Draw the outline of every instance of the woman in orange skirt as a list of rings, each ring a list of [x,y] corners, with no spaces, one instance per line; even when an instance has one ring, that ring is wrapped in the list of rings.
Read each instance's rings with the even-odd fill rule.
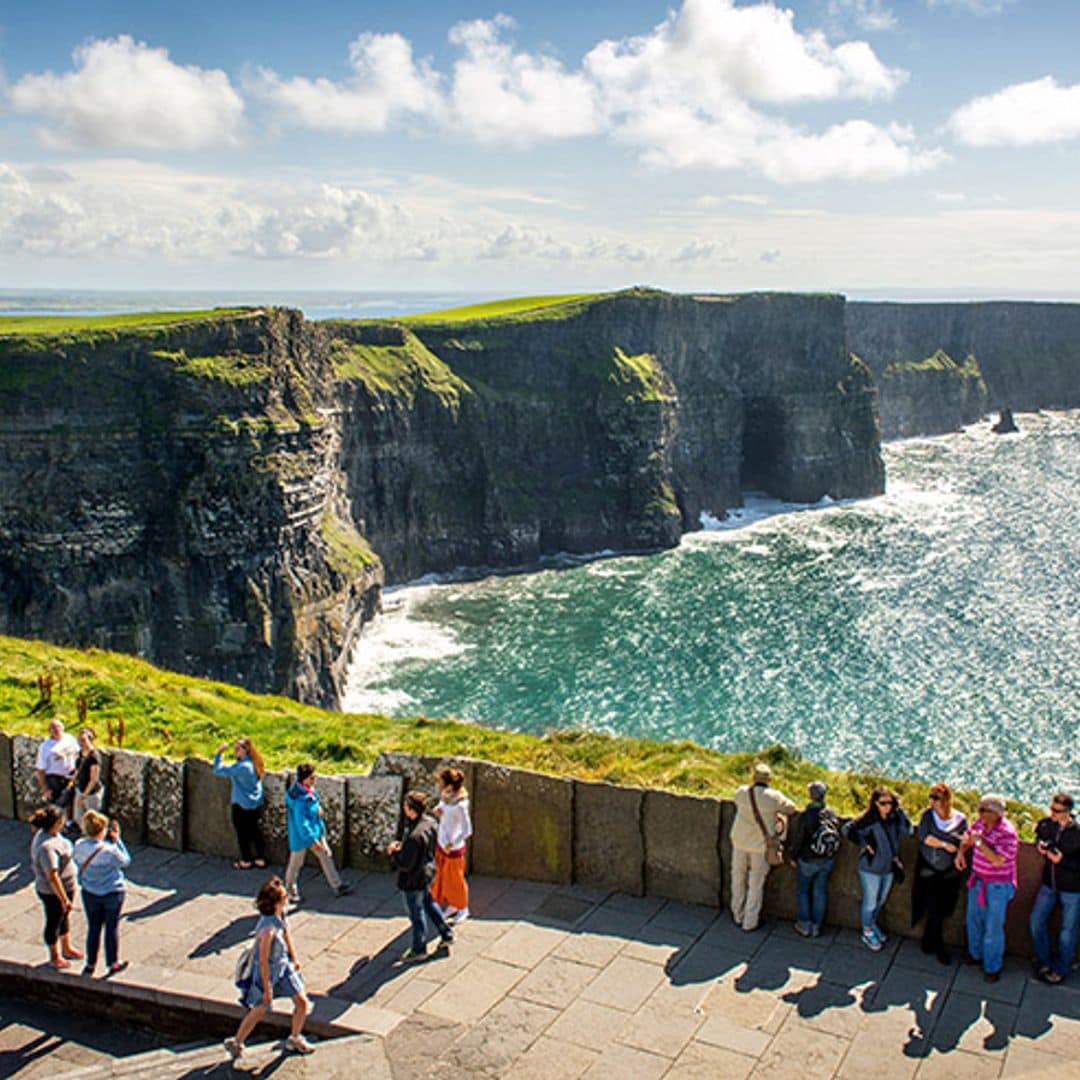
[[[444,768],[438,776],[442,787],[441,798],[435,814],[440,818],[436,854],[436,875],[431,892],[436,903],[441,907],[448,922],[456,925],[469,917],[468,888],[465,877],[466,842],[472,833],[468,794],[464,786],[465,776],[459,768]]]

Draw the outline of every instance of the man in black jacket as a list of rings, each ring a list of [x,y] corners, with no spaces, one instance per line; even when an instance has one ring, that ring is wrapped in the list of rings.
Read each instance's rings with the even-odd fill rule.
[[[1039,822],[1036,829],[1037,847],[1044,860],[1043,879],[1030,916],[1030,927],[1036,955],[1037,974],[1043,981],[1054,984],[1060,983],[1070,969],[1076,951],[1080,910],[1080,829],[1073,817],[1073,797],[1059,792],[1051,799],[1051,815]],[[1048,925],[1051,914],[1060,902],[1062,909],[1062,920],[1056,956],[1053,950]]]
[[[806,937],[816,937],[820,935],[827,908],[828,882],[841,839],[839,818],[834,810],[825,804],[827,785],[821,781],[813,781],[808,788],[810,801],[798,818],[789,853],[797,869],[797,895],[798,917],[794,927],[797,933]]]
[[[388,846],[387,852],[398,869],[397,886],[403,893],[412,928],[412,945],[402,955],[403,960],[410,961],[422,958],[426,955],[427,931],[425,916],[430,917],[441,937],[440,948],[447,948],[453,941],[454,935],[428,890],[435,876],[435,854],[438,824],[427,812],[426,799],[422,792],[412,791],[406,795],[404,803],[405,825],[402,842],[395,841]]]

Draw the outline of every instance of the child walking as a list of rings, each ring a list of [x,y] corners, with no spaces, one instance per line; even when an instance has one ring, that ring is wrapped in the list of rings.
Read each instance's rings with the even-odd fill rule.
[[[468,793],[464,785],[466,775],[458,768],[444,768],[438,776],[442,787],[440,802],[435,812],[439,822],[435,856],[436,874],[431,890],[434,901],[440,906],[449,924],[456,925],[469,917],[469,896],[465,873],[466,843],[472,833]]]
[[[402,842],[395,841],[388,846],[387,851],[398,871],[397,886],[402,892],[412,928],[412,944],[402,955],[402,960],[411,961],[423,958],[426,954],[427,930],[425,915],[431,919],[441,938],[441,948],[446,948],[454,941],[454,934],[432,897],[429,888],[435,874],[436,822],[426,811],[426,799],[422,792],[411,791],[404,800],[405,828]]]
[[[351,892],[351,887],[343,883],[334,865],[333,856],[326,838],[326,827],[318,793],[315,789],[316,771],[312,764],[306,762],[298,767],[296,781],[288,790],[286,796],[288,834],[290,854],[286,869],[285,882],[289,901],[295,905],[301,902],[298,886],[298,878],[308,850],[315,855],[331,888],[336,895],[341,896]]]
[[[238,973],[237,985],[242,994],[241,1003],[249,1010],[242,1020],[235,1036],[224,1040],[225,1049],[234,1060],[242,1056],[246,1039],[271,1008],[275,996],[291,996],[294,1006],[290,1034],[286,1042],[287,1048],[302,1054],[310,1054],[314,1049],[301,1032],[310,1008],[299,963],[285,917],[287,892],[280,878],[274,876],[261,887],[255,901],[260,915],[255,930],[255,939],[245,970]]]

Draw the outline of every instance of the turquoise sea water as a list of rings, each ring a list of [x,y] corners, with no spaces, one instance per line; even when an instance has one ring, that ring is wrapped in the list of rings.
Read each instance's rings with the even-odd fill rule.
[[[688,535],[677,549],[652,556],[602,559],[574,568],[394,590],[387,596],[388,613],[365,632],[354,661],[348,707],[449,716],[525,731],[578,727],[667,739],[687,737],[725,751],[781,742],[828,766],[869,768],[1042,799],[1054,786],[1080,787],[1080,411],[1020,416],[1021,436],[993,437],[984,423],[959,434],[886,446],[887,494],[877,499],[799,509],[749,497],[745,510],[725,527]]]

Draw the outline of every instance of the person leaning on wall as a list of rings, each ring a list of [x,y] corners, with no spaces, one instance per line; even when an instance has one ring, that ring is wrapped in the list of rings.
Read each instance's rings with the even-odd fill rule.
[[[769,857],[782,859],[778,843],[781,832],[781,820],[795,813],[798,808],[791,800],[770,786],[772,773],[767,763],[757,762],[751,768],[751,783],[738,788],[734,797],[736,812],[731,834],[732,856],[731,879],[731,910],[734,922],[748,933],[758,929],[766,879],[771,865],[777,865]]]
[[[984,794],[980,800],[977,819],[965,834],[956,857],[956,867],[962,871],[970,863],[966,909],[967,963],[981,965],[987,982],[997,982],[1005,959],[1005,919],[1008,906],[1016,894],[1018,837],[1015,827],[1006,817],[1006,799],[1000,794]]]
[[[1034,946],[1036,974],[1043,982],[1059,984],[1070,971],[1076,953],[1080,907],[1080,828],[1073,816],[1073,797],[1060,791],[1051,800],[1050,815],[1039,822],[1036,829],[1037,847],[1043,862],[1042,880],[1030,917],[1030,928]],[[1060,905],[1062,910],[1061,924],[1056,951],[1051,938],[1049,920],[1055,908]]]
[[[233,744],[235,761],[227,765],[222,762],[222,755],[228,747],[227,742],[218,747],[213,760],[214,775],[227,777],[230,781],[230,807],[232,820],[241,856],[233,862],[234,869],[246,870],[253,868],[266,868],[265,845],[260,822],[265,797],[263,784],[264,768],[262,758],[249,738],[240,737]]]

